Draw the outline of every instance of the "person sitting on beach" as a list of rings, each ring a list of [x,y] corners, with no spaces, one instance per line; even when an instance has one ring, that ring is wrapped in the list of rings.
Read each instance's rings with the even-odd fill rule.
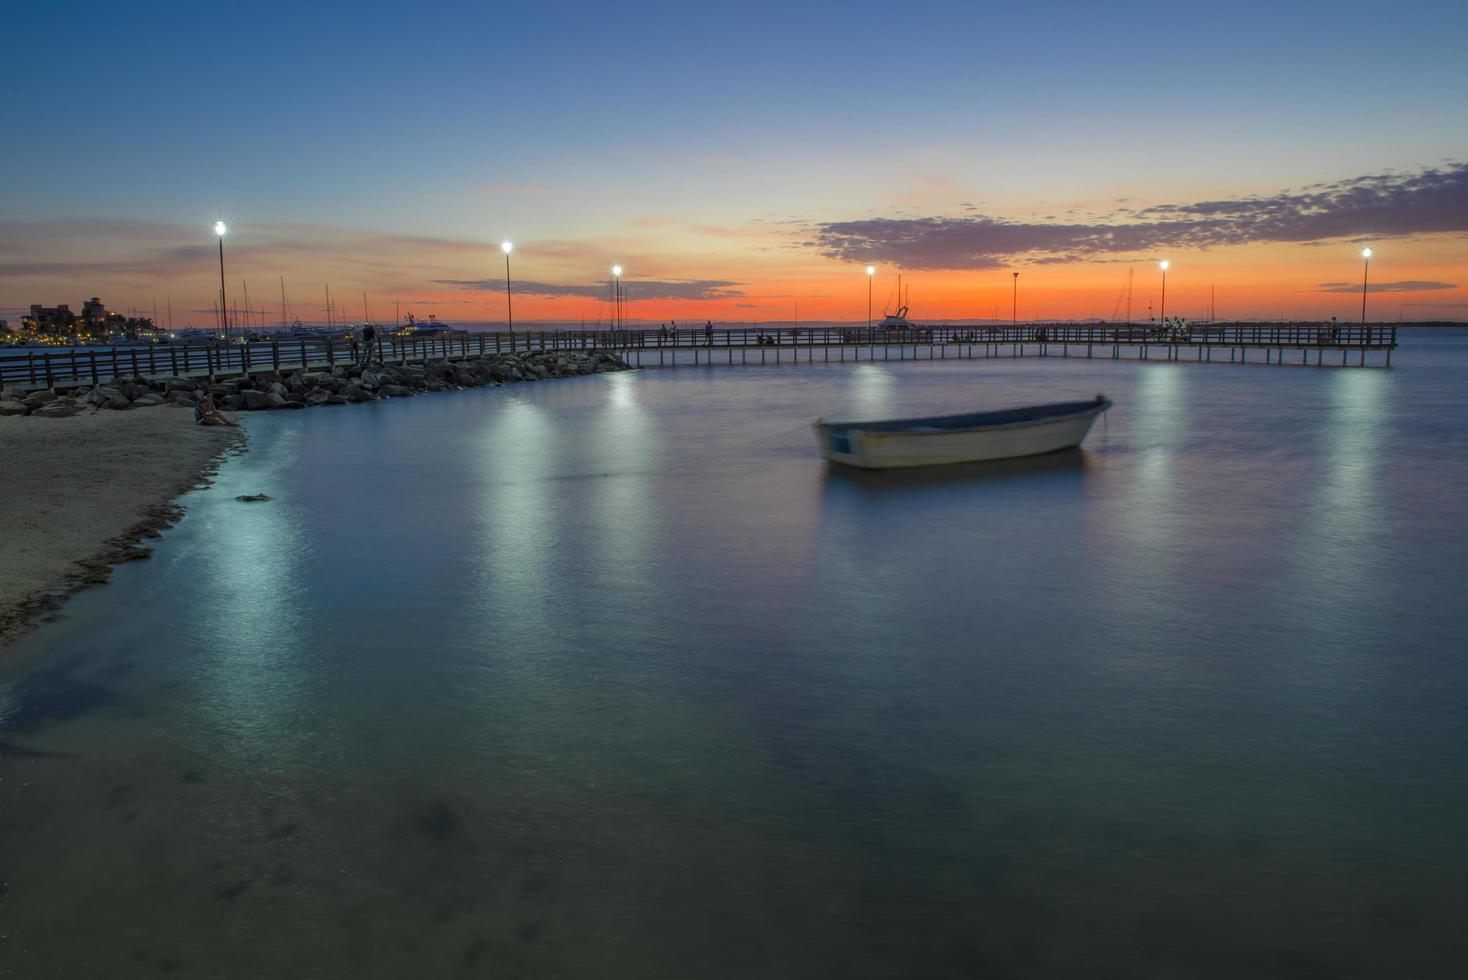
[[[211,395],[207,391],[195,406],[194,415],[196,424],[203,425],[218,425],[233,426],[237,424],[231,420],[218,410]]]

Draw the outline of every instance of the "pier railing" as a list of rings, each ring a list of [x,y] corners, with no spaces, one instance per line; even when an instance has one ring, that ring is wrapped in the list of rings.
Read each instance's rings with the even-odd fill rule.
[[[377,337],[370,353],[358,339],[285,337],[234,343],[164,344],[127,348],[79,347],[61,350],[42,348],[0,351],[0,383],[31,387],[104,382],[118,376],[183,377],[320,369],[367,360],[400,363],[488,356],[501,353],[601,349],[619,351],[777,348],[1007,346],[1025,350],[1035,344],[1042,355],[1050,346],[1095,348],[1248,349],[1360,352],[1393,350],[1397,345],[1396,325],[1210,324],[1175,328],[1136,324],[1054,324],[997,326],[951,326],[898,329],[827,327],[802,328],[774,327],[556,331],[469,332],[426,337]]]

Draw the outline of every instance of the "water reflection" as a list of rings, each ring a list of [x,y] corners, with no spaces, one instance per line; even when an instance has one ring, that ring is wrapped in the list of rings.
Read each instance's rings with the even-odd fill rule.
[[[1257,975],[1286,965],[1323,975],[1429,975],[1457,949],[1456,897],[1468,860],[1454,816],[1464,809],[1461,614],[1453,589],[1463,565],[1461,485],[1467,483],[1459,376],[1071,362],[905,363],[653,372],[429,396],[380,405],[251,417],[255,439],[149,561],[119,571],[117,586],[87,592],[0,668],[3,738],[66,757],[0,755],[0,852],[6,856],[6,933],[41,975],[127,975],[145,961],[207,974],[362,976],[499,972],[562,976],[770,976],[977,975]],[[1102,389],[1118,404],[1078,453],[911,472],[843,472],[818,460],[811,418],[899,417],[1054,400]],[[86,921],[95,942],[78,945],[56,921]],[[278,499],[255,510],[230,497],[264,489]],[[1406,489],[1448,506],[1405,506]]]

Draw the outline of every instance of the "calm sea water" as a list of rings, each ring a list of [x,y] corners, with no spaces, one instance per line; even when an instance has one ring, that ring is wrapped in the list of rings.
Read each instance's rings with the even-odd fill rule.
[[[1467,958],[1468,652],[1468,335],[1412,334],[1391,371],[1050,360],[656,370],[249,419],[251,452],[230,462],[148,561],[121,568],[0,662],[0,975],[716,977],[1458,977]],[[814,457],[812,417],[877,417],[1090,396],[1101,390],[1117,404],[1080,453],[922,473],[863,475],[832,471]]]

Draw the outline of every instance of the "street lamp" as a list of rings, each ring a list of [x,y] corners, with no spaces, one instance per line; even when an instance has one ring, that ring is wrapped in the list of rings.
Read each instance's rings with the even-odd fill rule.
[[[874,266],[868,265],[865,270],[868,280],[868,317],[867,322],[869,332],[872,327],[872,288],[873,280],[876,270]]]
[[[1367,247],[1362,249],[1361,255],[1363,259],[1363,278],[1362,301],[1362,314],[1361,323],[1364,328],[1366,321],[1367,286],[1369,271],[1369,261],[1373,253],[1371,247]]]
[[[1162,290],[1160,310],[1160,318],[1164,324],[1166,323],[1165,310],[1166,273],[1170,266],[1169,260],[1162,260],[1159,264],[1162,274]]]
[[[510,264],[510,255],[514,245],[508,241],[504,241],[501,245],[505,258],[506,272],[507,322],[513,351],[515,347],[513,328],[513,321]]]
[[[1012,297],[1012,328],[1017,328],[1017,284],[1020,273],[1016,271],[1012,273],[1013,278]]]
[[[614,265],[611,270],[615,280],[614,297],[614,313],[616,325],[616,329],[620,331],[622,327],[622,288],[621,277],[624,271],[620,265]]]
[[[220,283],[220,303],[221,321],[223,329],[223,338],[227,341],[229,328],[228,319],[227,300],[225,282],[223,248],[223,239],[227,232],[227,224],[222,220],[217,220],[214,225],[214,231],[218,238]]]

